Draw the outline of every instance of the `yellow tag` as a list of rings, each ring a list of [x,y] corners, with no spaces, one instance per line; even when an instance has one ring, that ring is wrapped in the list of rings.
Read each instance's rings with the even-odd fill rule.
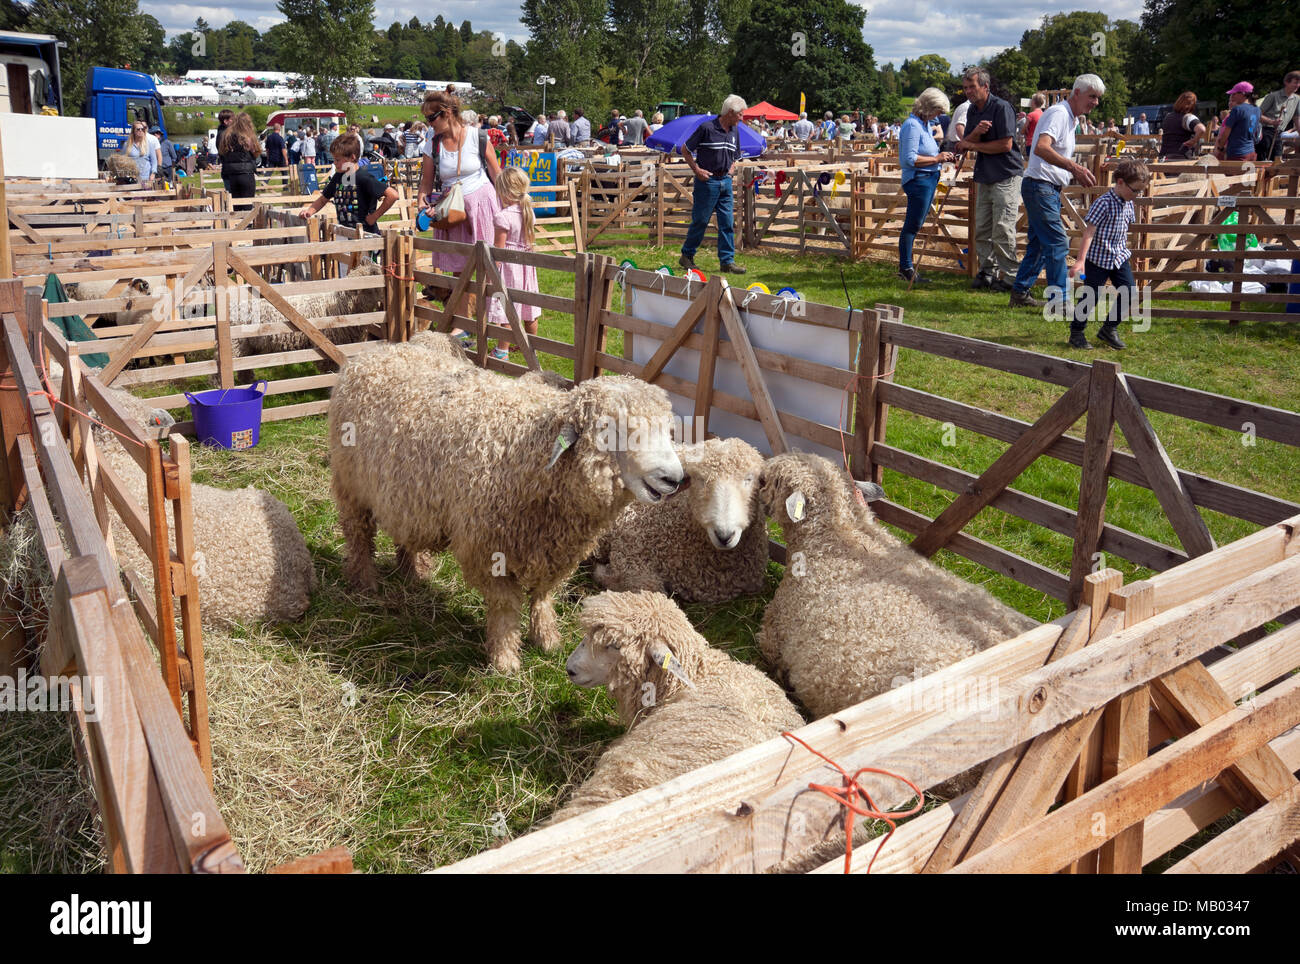
[[[796,491],[789,496],[786,501],[786,508],[789,518],[794,522],[801,522],[805,514],[806,500],[802,492]]]

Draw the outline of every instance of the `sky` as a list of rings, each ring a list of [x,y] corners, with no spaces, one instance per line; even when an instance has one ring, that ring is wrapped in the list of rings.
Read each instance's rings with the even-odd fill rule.
[[[925,53],[939,53],[956,68],[1018,45],[1024,31],[1036,26],[1045,12],[1057,12],[1067,7],[1044,6],[1039,0],[992,0],[988,2],[951,2],[947,0],[857,0],[868,11],[865,34],[879,65],[890,62],[896,65]],[[376,0],[376,26],[383,30],[394,22],[407,22],[414,15],[427,22],[439,14],[456,25],[469,18],[475,30],[501,32],[506,38],[525,42],[529,35],[520,20],[519,0],[444,0],[436,5],[409,5]],[[158,19],[170,36],[190,28],[198,16],[217,28],[235,19],[246,21],[261,31],[284,19],[276,10],[276,0],[242,0],[223,6],[182,5],[141,0],[140,9]],[[1139,20],[1143,0],[1089,0],[1085,3],[1071,3],[1068,8],[1105,12],[1111,19]]]

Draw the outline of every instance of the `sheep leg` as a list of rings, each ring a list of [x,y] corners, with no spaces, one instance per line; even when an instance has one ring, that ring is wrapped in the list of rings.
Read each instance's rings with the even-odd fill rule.
[[[344,575],[350,585],[359,590],[374,591],[378,583],[374,562],[374,545],[376,526],[373,516],[369,509],[356,502],[336,487],[334,494],[346,546],[345,551]]]
[[[560,648],[561,638],[557,619],[554,609],[551,592],[542,593],[536,591],[533,595],[530,610],[529,642],[538,647],[544,652],[552,652]]]
[[[406,578],[422,582],[430,574],[432,567],[432,560],[428,553],[398,545],[396,553],[398,572]]]
[[[517,672],[522,666],[519,656],[521,637],[519,629],[519,619],[523,602],[523,591],[515,584],[503,584],[506,580],[498,578],[490,590],[484,593],[487,610],[487,627],[486,646],[490,664],[497,671],[503,673]]]

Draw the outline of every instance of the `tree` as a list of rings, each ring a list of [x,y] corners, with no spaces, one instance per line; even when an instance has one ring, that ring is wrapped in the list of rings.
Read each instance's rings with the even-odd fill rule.
[[[817,109],[850,110],[861,108],[874,109],[879,105],[880,95],[872,49],[862,38],[865,10],[842,0],[809,0],[796,6],[777,0],[754,0],[748,16],[736,33],[732,69],[733,86],[752,103],[765,99],[791,110],[797,109],[801,91]]]
[[[413,55],[407,54],[400,59],[395,66],[393,76],[400,79],[418,79],[420,76],[420,69],[418,60]]]
[[[80,108],[85,98],[85,85],[91,66],[120,67],[138,63],[145,44],[145,26],[139,17],[136,0],[37,0],[31,5],[29,24],[66,42],[67,46],[60,54],[65,114]]]
[[[297,68],[292,62],[287,51],[290,46],[294,31],[293,25],[285,21],[274,25],[260,35],[254,45],[253,60],[254,69],[265,71],[284,71]]]
[[[221,56],[220,69],[232,69],[236,70],[253,69],[254,61],[254,50],[259,35],[256,29],[246,22],[234,20],[226,24],[222,31],[225,38]]]
[[[685,18],[678,30],[679,52],[670,76],[670,99],[684,101],[692,112],[715,112],[723,98],[732,92],[729,70],[736,33],[749,14],[751,0],[687,0]]]
[[[953,75],[950,62],[938,54],[932,53],[920,56],[915,60],[905,60],[900,70],[905,95],[918,96],[927,87],[936,87],[945,91],[949,89]]]
[[[295,29],[285,43],[285,51],[303,73],[306,96],[299,102],[301,106],[327,106],[348,103],[351,97],[350,78],[363,75],[370,61],[374,0],[279,0],[278,7]]]
[[[671,93],[671,66],[677,54],[681,28],[687,16],[686,0],[610,0],[608,21],[609,37],[607,60],[624,79],[610,91],[613,101],[631,109],[640,108],[648,110]]]
[[[1021,99],[1031,97],[1038,89],[1038,70],[1018,48],[1007,48],[982,63],[990,75],[990,89],[993,94],[1008,101],[1014,109],[1019,109]]]
[[[1135,84],[1145,102],[1169,102],[1184,90],[1194,89],[1203,100],[1215,100],[1226,107],[1226,90],[1241,80],[1250,80],[1258,90],[1268,91],[1279,87],[1286,71],[1297,68],[1296,55],[1300,48],[1300,23],[1291,4],[1277,2],[1256,4],[1213,2],[1206,0],[1147,0],[1139,32],[1152,43],[1141,63],[1134,63]]]
[[[28,8],[15,0],[0,0],[0,29],[12,31],[28,31],[30,12]]]
[[[556,83],[548,92],[548,103],[570,107],[583,107],[593,114],[597,109],[599,86],[594,72],[603,62],[603,33],[599,27],[604,23],[606,0],[523,0],[521,18],[530,31],[525,63],[530,72],[535,71],[530,79],[531,91],[527,101],[540,110],[541,92],[532,81],[544,74],[556,78]]]
[[[157,19],[147,14],[138,15],[141,43],[138,58],[138,70],[150,73],[162,72],[170,63],[164,29]]]
[[[1076,77],[1088,73],[1099,75],[1107,89],[1092,119],[1124,118],[1129,101],[1129,91],[1124,72],[1125,57],[1122,48],[1125,32],[1116,30],[1104,13],[1077,11],[1070,13],[1044,17],[1039,27],[1024,32],[1019,49],[1039,72],[1039,81],[1043,89],[1070,89]]]

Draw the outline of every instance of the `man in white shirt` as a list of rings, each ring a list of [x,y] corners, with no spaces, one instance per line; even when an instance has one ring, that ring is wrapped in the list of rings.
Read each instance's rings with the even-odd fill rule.
[[[1146,113],[1141,113],[1138,120],[1133,124],[1133,134],[1138,136],[1149,135],[1150,131]]]
[[[800,140],[809,140],[814,130],[814,124],[807,119],[807,112],[801,112],[799,116],[799,120],[794,123],[792,129],[794,137]]]
[[[1104,82],[1094,73],[1076,77],[1070,97],[1047,108],[1036,126],[1028,164],[1021,185],[1021,193],[1028,222],[1028,241],[1010,296],[1010,307],[1041,307],[1042,303],[1031,296],[1030,291],[1041,269],[1046,272],[1048,298],[1055,316],[1069,319],[1065,304],[1068,282],[1066,259],[1070,245],[1060,217],[1060,192],[1073,179],[1087,188],[1096,183],[1091,171],[1073,160],[1076,120],[1096,107],[1105,91]]]

